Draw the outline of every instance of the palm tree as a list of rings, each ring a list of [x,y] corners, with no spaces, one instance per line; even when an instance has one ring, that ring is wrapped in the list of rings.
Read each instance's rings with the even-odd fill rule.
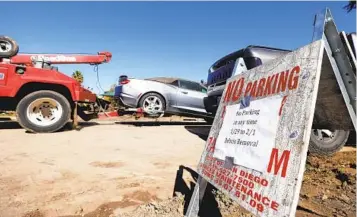
[[[83,76],[82,72],[78,70],[76,70],[76,71],[72,73],[72,78],[73,78],[78,81],[78,82],[82,84],[84,79]]]
[[[110,87],[108,92],[111,92],[115,90],[116,84],[112,84]]]
[[[350,4],[348,4],[343,8],[347,10],[347,12],[350,12],[354,9],[356,9],[356,0],[350,0],[349,3]]]

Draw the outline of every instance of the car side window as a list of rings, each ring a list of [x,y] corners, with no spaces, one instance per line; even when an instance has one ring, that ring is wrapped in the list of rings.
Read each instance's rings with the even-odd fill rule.
[[[199,92],[203,92],[205,93],[207,92],[206,88],[201,85],[198,83],[193,82],[189,81],[180,80],[180,88],[186,89]]]
[[[191,82],[183,80],[180,80],[180,88],[185,89],[191,90],[193,91],[197,91],[195,85]]]
[[[179,87],[179,83],[178,80],[176,80],[172,82],[171,85],[176,86],[174,87]]]

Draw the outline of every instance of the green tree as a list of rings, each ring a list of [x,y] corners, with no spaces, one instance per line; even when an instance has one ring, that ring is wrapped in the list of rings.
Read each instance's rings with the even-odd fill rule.
[[[111,111],[115,111],[118,107],[117,101],[110,95],[107,95],[103,97],[103,99],[110,103],[107,109],[107,110]],[[108,94],[108,93],[116,91],[115,90],[116,84],[112,84],[109,89],[109,90],[104,92],[104,94]]]
[[[84,80],[84,78],[82,72],[78,70],[76,70],[76,71],[72,73],[72,78],[73,78],[78,81],[78,82],[82,84]]]
[[[343,8],[347,10],[347,12],[350,12],[354,9],[356,9],[356,0],[350,0],[349,3],[350,4],[348,4]]]
[[[109,92],[111,92],[115,90],[116,84],[112,84],[109,89]]]

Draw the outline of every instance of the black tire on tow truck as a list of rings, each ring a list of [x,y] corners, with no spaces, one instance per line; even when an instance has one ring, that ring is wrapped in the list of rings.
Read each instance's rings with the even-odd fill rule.
[[[333,131],[312,129],[310,138],[309,151],[311,153],[316,154],[322,156],[329,156],[334,154],[344,147],[349,137],[350,131],[338,130]]]
[[[10,37],[4,36],[0,36],[0,58],[9,58],[14,56],[18,53],[19,49],[19,47],[17,43],[12,39]]]
[[[17,120],[22,127],[32,132],[39,133],[50,133],[58,131],[66,125],[70,119],[71,115],[71,107],[69,102],[66,97],[56,92],[47,90],[42,90],[33,92],[27,95],[21,99],[17,106],[16,111]]]

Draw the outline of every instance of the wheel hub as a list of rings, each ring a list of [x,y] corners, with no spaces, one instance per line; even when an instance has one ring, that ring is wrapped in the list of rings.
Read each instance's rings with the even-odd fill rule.
[[[53,99],[49,98],[41,98],[31,102],[27,109],[27,117],[29,121],[36,125],[41,126],[48,126],[53,124],[57,122],[61,117],[63,113],[63,109],[59,102]]]
[[[0,52],[8,52],[10,51],[12,46],[11,45],[9,42],[4,41],[0,41]]]
[[[162,112],[163,107],[162,102],[158,97],[154,96],[148,96],[144,101],[143,107],[144,111],[150,114],[156,114],[160,112]]]
[[[324,129],[314,129],[313,132],[313,136],[315,136],[317,140],[323,141],[324,142],[328,142],[334,139],[336,131],[332,131]]]

